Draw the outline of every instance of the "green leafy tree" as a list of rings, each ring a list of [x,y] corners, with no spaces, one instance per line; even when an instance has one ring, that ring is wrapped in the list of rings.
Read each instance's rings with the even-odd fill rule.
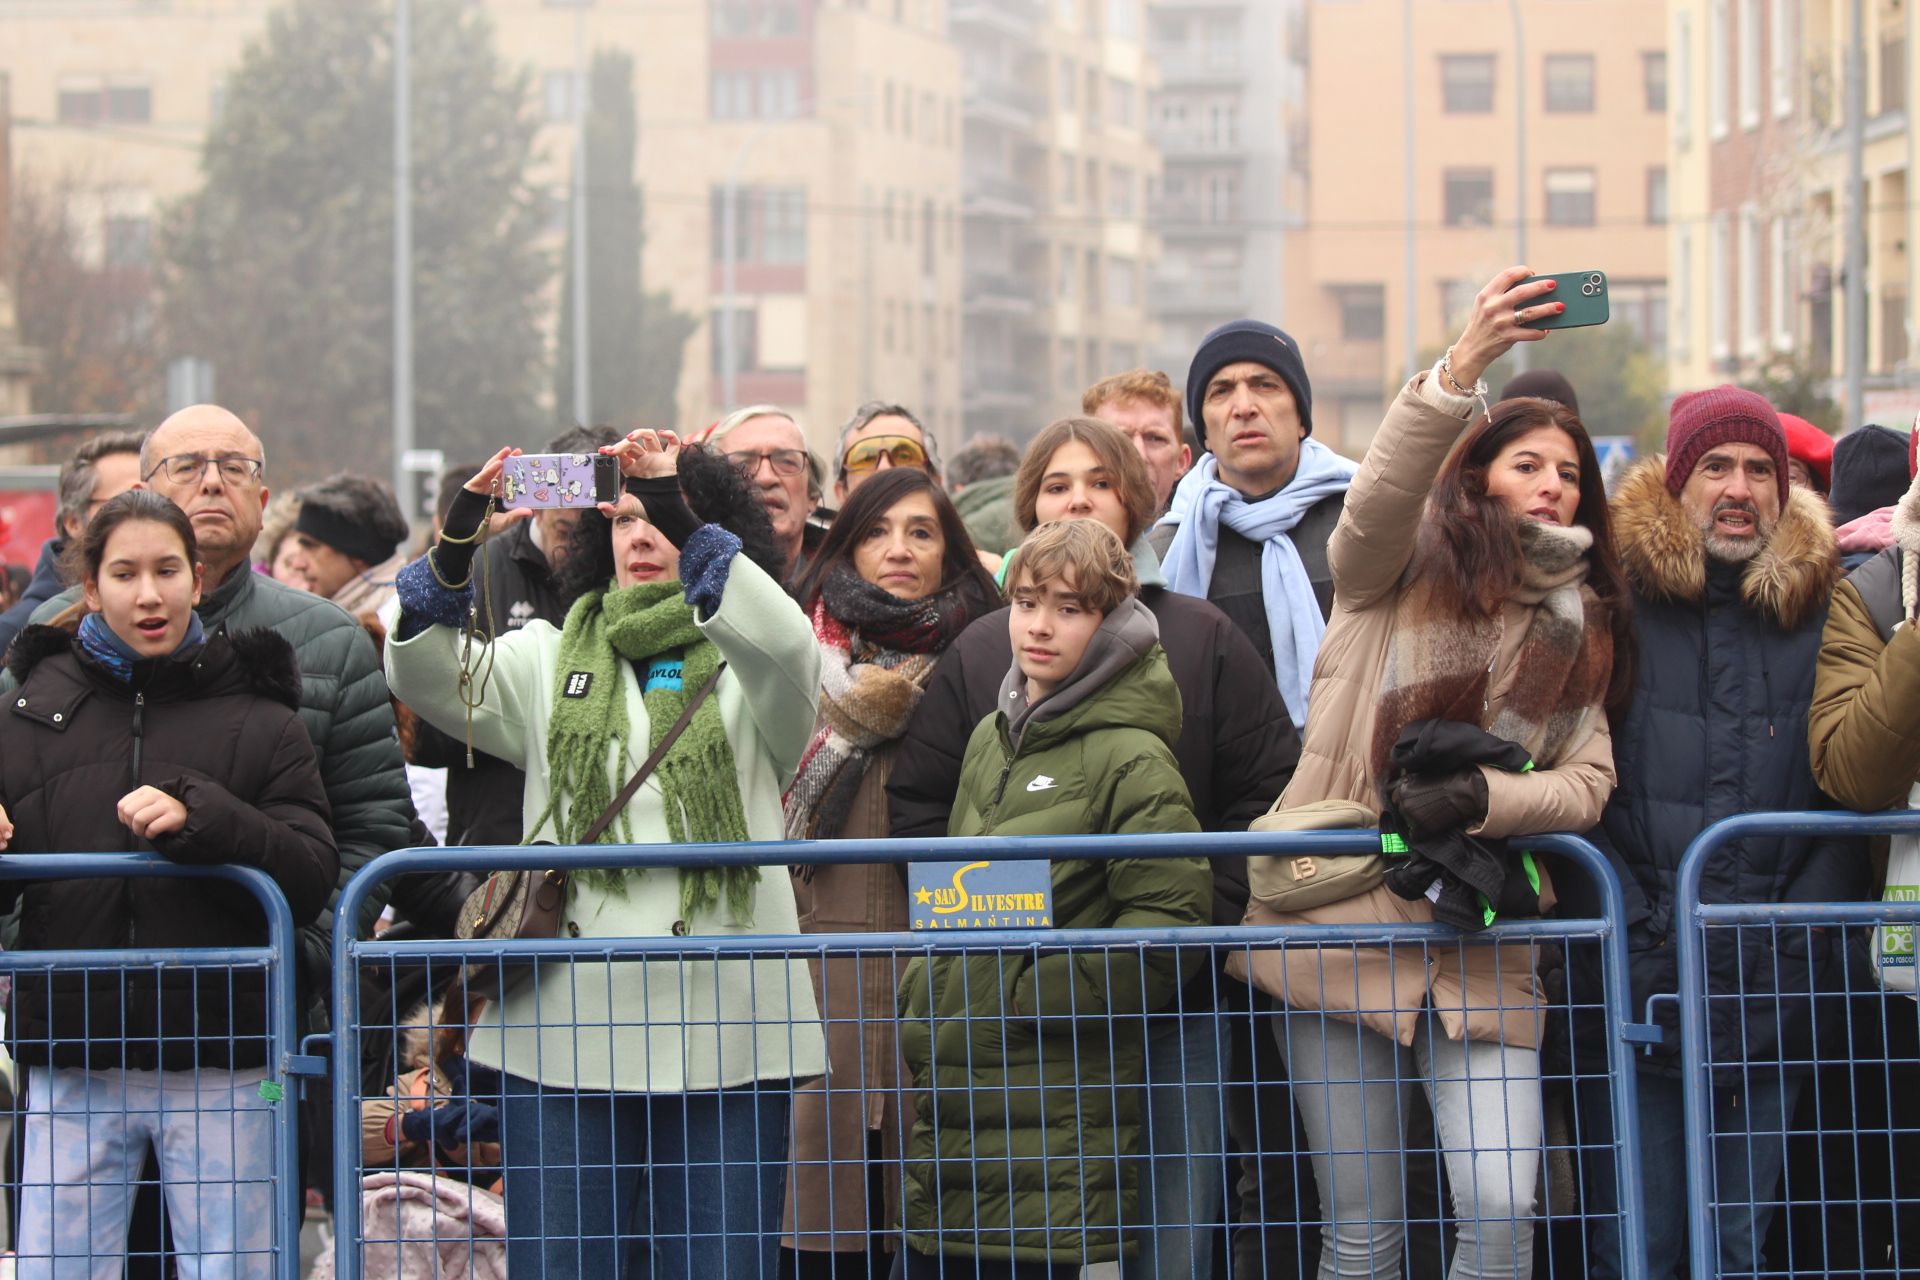
[[[669,292],[644,290],[642,268],[644,217],[642,193],[634,180],[638,131],[631,58],[622,52],[600,51],[593,60],[586,130],[588,190],[587,202],[590,409],[596,420],[623,426],[674,427],[677,423],[676,395],[685,344],[698,324],[692,316],[675,310]],[[570,218],[566,270],[562,291],[555,376],[556,419],[566,425],[574,422],[574,315],[572,254],[577,250]]]
[[[205,143],[203,189],[171,210],[160,239],[165,281],[162,321],[170,352],[212,359],[222,402],[267,434],[280,483],[342,468],[384,476],[390,468],[394,217],[392,4],[387,0],[292,0],[274,13],[230,80],[224,113]],[[537,245],[543,223],[536,190],[526,180],[536,132],[526,71],[509,69],[496,54],[490,22],[466,0],[412,0],[412,126],[416,435],[421,444],[473,456],[528,437],[545,371],[539,302],[553,266]]]
[[[1826,391],[1831,381],[1830,375],[1815,371],[1807,358],[1780,357],[1741,384],[1763,396],[1779,411],[1796,415],[1831,433],[1838,428],[1841,417],[1839,405]]]

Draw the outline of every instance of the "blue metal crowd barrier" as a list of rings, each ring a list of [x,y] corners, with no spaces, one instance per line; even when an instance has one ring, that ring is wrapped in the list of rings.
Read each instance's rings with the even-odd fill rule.
[[[1920,902],[1703,902],[1701,884],[1710,864],[1740,841],[1757,838],[1920,835],[1920,811],[1863,814],[1831,812],[1751,813],[1720,821],[1696,837],[1682,862],[1675,906],[1691,1274],[1706,1277],[1732,1268],[1772,1275],[1913,1274],[1920,1254],[1920,1049],[1912,994],[1881,989],[1866,945],[1873,925],[1920,923]]]
[[[90,1002],[140,974],[177,986],[182,973],[225,975],[225,995],[231,1002],[239,975],[258,974],[264,989],[266,1024],[262,1036],[228,1030],[207,1038],[195,1026],[163,1027],[141,1046],[157,1053],[169,1046],[197,1046],[193,1061],[258,1046],[264,1068],[232,1073],[223,1102],[198,1068],[189,1087],[150,1078],[187,1072],[30,1071],[52,1097],[29,1088],[24,1122],[44,1132],[48,1158],[60,1172],[37,1175],[31,1155],[23,1157],[19,1192],[44,1197],[45,1221],[15,1221],[16,1241],[28,1226],[57,1244],[61,1277],[77,1265],[89,1274],[115,1274],[127,1254],[126,1215],[139,1186],[147,1148],[167,1129],[170,1149],[161,1156],[161,1183],[181,1253],[200,1229],[270,1230],[266,1244],[242,1239],[229,1250],[206,1249],[209,1260],[225,1251],[219,1275],[297,1280],[303,1199],[298,1166],[295,1075],[311,1064],[297,1056],[293,918],[274,881],[258,869],[228,865],[188,866],[146,853],[0,855],[0,881],[125,879],[198,881],[231,886],[255,899],[269,926],[266,946],[180,949],[42,950],[0,952],[0,970],[19,991],[41,981],[58,1017],[78,1013],[89,1025],[84,1047],[58,1037],[64,1050],[98,1048],[107,1059],[118,1060],[126,1043],[124,1014],[119,1035],[91,1036]],[[249,1178],[232,1168],[260,1137],[241,1114],[265,1110],[270,1174]],[[57,1273],[48,1257],[22,1249],[13,1264],[22,1278]],[[16,1057],[44,1056],[17,1026],[7,1027],[7,1040]],[[118,1172],[99,1156],[127,1151]],[[31,1073],[18,1067],[23,1088]],[[108,1239],[117,1220],[120,1239]]]
[[[957,1204],[977,1200],[984,1181],[1027,1186],[1038,1176],[1047,1217],[1042,1234],[1049,1248],[1068,1234],[1054,1220],[1056,1210],[1075,1222],[1075,1205],[1056,1206],[1055,1190],[1070,1185],[1081,1193],[1117,1178],[1120,1165],[1144,1166],[1138,1196],[1116,1194],[1110,1231],[1073,1236],[1089,1259],[1100,1256],[1094,1236],[1111,1245],[1143,1228],[1179,1228],[1205,1237],[1205,1248],[1231,1225],[1266,1232],[1293,1227],[1295,1257],[1278,1259],[1267,1273],[1286,1276],[1309,1269],[1326,1215],[1312,1175],[1297,1179],[1281,1212],[1249,1222],[1225,1211],[1219,1200],[1176,1221],[1144,1206],[1148,1200],[1162,1203],[1163,1179],[1217,1185],[1220,1200],[1235,1194],[1223,1120],[1208,1112],[1213,1141],[1205,1162],[1184,1151],[1176,1164],[1130,1159],[1136,1152],[1075,1142],[1031,1156],[1015,1151],[1007,1135],[1013,1114],[1038,1115],[1046,1140],[1096,1129],[1096,1117],[1112,1117],[1120,1094],[1142,1084],[1146,1110],[1137,1118],[1143,1146],[1169,1106],[1183,1113],[1229,1085],[1219,1077],[1190,1075],[1184,1058],[1173,1076],[1132,1080],[1119,1065],[1158,1033],[1177,1034],[1185,1008],[1179,1001],[1156,1014],[1128,995],[1132,986],[1146,987],[1146,965],[1167,964],[1181,974],[1202,953],[1201,974],[1236,954],[1250,964],[1265,952],[1303,960],[1336,1005],[1329,983],[1338,962],[1378,953],[1411,966],[1444,967],[1488,948],[1495,966],[1524,963],[1529,984],[1544,948],[1595,948],[1605,996],[1591,1011],[1607,1030],[1606,1071],[1581,1078],[1577,1068],[1550,1068],[1548,1083],[1605,1089],[1611,1101],[1611,1135],[1585,1140],[1577,1123],[1557,1134],[1524,1134],[1494,1141],[1493,1157],[1505,1156],[1506,1196],[1481,1185],[1494,1171],[1477,1161],[1452,1167],[1453,1197],[1496,1206],[1486,1221],[1467,1220],[1445,1207],[1435,1186],[1421,1203],[1411,1174],[1387,1175],[1384,1160],[1422,1153],[1438,1168],[1447,1132],[1456,1128],[1488,1103],[1472,1086],[1514,1084],[1499,1066],[1491,1078],[1470,1060],[1445,1082],[1461,1088],[1440,1103],[1440,1137],[1413,1141],[1379,1134],[1403,1132],[1419,1076],[1435,1072],[1434,1053],[1448,1041],[1434,1018],[1383,1065],[1362,1063],[1360,1080],[1325,1069],[1322,1102],[1330,1127],[1366,1110],[1377,1093],[1347,1098],[1341,1085],[1391,1086],[1382,1129],[1366,1128],[1359,1148],[1350,1148],[1346,1130],[1322,1142],[1335,1179],[1358,1176],[1367,1212],[1378,1202],[1393,1209],[1385,1222],[1403,1234],[1425,1229],[1436,1244],[1452,1233],[1462,1247],[1497,1249],[1494,1237],[1530,1240],[1556,1226],[1568,1229],[1570,1243],[1549,1247],[1540,1276],[1585,1274],[1585,1239],[1593,1224],[1576,1194],[1570,1198],[1541,1169],[1537,1178],[1548,1185],[1544,1202],[1535,1198],[1536,1165],[1596,1160],[1606,1163],[1625,1194],[1610,1226],[1621,1234],[1627,1276],[1641,1275],[1640,1152],[1635,1127],[1633,1039],[1645,1039],[1629,1012],[1621,887],[1605,857],[1583,840],[1566,836],[1531,837],[1529,847],[1558,856],[1596,884],[1603,913],[1591,920],[1553,918],[1498,923],[1477,935],[1434,924],[1295,925],[1267,930],[1227,927],[1128,929],[1004,929],[985,931],[558,938],[553,940],[468,942],[358,939],[349,927],[367,896],[394,876],[426,871],[491,870],[505,867],[625,870],[650,861],[657,867],[897,864],[908,859],[1088,860],[1207,856],[1339,854],[1378,851],[1378,836],[1367,831],[955,840],[914,844],[893,840],[721,844],[667,848],[620,846],[407,850],[380,857],[356,875],[343,894],[336,919],[333,1009],[336,1276],[356,1280],[375,1249],[393,1249],[396,1269],[403,1249],[423,1246],[436,1257],[467,1249],[470,1264],[484,1251],[488,1268],[501,1269],[509,1258],[539,1259],[541,1267],[515,1265],[514,1280],[590,1272],[625,1254],[639,1236],[693,1240],[716,1234],[744,1239],[751,1253],[722,1267],[728,1278],[759,1274],[781,1238],[793,1242],[814,1230],[799,1219],[832,1214],[832,1201],[850,1185],[864,1203],[865,1177],[842,1181],[847,1166],[878,1168],[883,1199],[917,1197],[937,1215],[932,1230],[902,1232],[868,1218],[854,1229],[868,1240],[889,1235],[894,1243],[975,1248],[985,1257],[1033,1243],[1026,1227],[947,1222],[946,1214]],[[379,1044],[405,1030],[396,992],[434,990],[461,973],[471,989],[521,992],[520,1013],[499,1013],[500,1030],[482,1027],[498,1057],[513,1037],[543,1077],[549,1067],[574,1088],[516,1084],[464,1066],[455,1081],[435,1076],[433,1086],[403,1084],[397,1065],[380,1065],[363,1081],[360,1063],[396,1056]],[[799,1076],[819,1053],[808,1046],[839,1031],[864,1039],[883,1023],[927,1063],[931,1084],[924,1097],[905,1077],[868,1088],[864,1062],[846,1079],[843,1065],[820,1088],[828,1109],[836,1099],[878,1112],[891,1105],[897,1118],[910,1109],[933,1133],[931,1148],[902,1152],[910,1122],[896,1118],[890,1135],[868,1120],[861,1136],[874,1135],[880,1148],[871,1161],[864,1142],[851,1154],[788,1155],[789,1106],[805,1105],[806,1090],[759,1069],[764,1058]],[[425,1164],[408,1164],[396,1143],[382,1143],[380,1122],[373,1124],[367,1144],[387,1152],[377,1164],[363,1161],[363,1103],[376,1123],[388,1116],[398,1124],[426,1093],[447,1102],[452,1088],[464,1088],[467,1102],[489,1100],[518,1117],[502,1126],[533,1124],[531,1142],[547,1136],[547,1127],[608,1128],[605,1167],[543,1167],[541,1154],[524,1166],[510,1139],[503,1159],[463,1127],[453,1152],[434,1127]],[[956,1086],[940,1072],[968,1073],[1013,1059],[999,1014],[939,1020],[898,1016],[891,980],[904,964],[941,965],[939,982],[959,983],[968,1001],[975,990],[997,1010],[1010,1009],[1020,987],[1016,974],[1037,974],[1040,959],[1071,955],[1090,985],[1069,990],[1065,1011],[1043,1012],[1049,1001],[1033,979],[1027,989],[1036,1007],[1024,1016],[1074,1027],[1072,1041],[1050,1041],[1036,1030],[1023,1047],[1034,1055],[1032,1082],[988,1076]],[[713,1100],[723,1143],[745,1139],[747,1158],[731,1145],[712,1152],[668,1151],[668,1133],[694,1129],[693,1100],[687,1092],[661,1088],[641,1126],[656,1146],[645,1150],[615,1151],[612,1114],[632,1097],[624,1088],[607,1092],[620,1070],[676,1075],[700,1055],[683,1042],[680,1061],[669,1061],[644,1029],[658,1022],[676,1025],[710,1051],[724,1089],[700,1096],[701,1107]],[[591,1209],[599,1199],[631,1201],[639,1175],[695,1201],[696,1171],[714,1201],[680,1206],[671,1226],[641,1222],[625,1237],[597,1224],[604,1214],[570,1211],[568,1222],[536,1221],[533,1244],[544,1252],[515,1253],[501,1242],[503,1208],[485,1197],[497,1173],[511,1178],[516,1168],[532,1175],[524,1185]],[[1315,1073],[1315,1061],[1324,1066],[1343,1038],[1357,1036],[1354,1023],[1306,1009],[1247,1006],[1219,1012],[1205,994],[1199,1022],[1245,1030],[1254,1040],[1287,1044],[1296,1056],[1295,1077]],[[756,968],[725,971],[746,978],[754,996],[788,1011],[784,1022],[769,1029],[717,1004],[681,1012],[665,1007],[664,990],[682,1007],[711,985],[717,993],[723,965],[756,963]],[[605,1011],[600,1023],[544,1020],[544,1008],[572,1011],[597,993],[611,1010],[616,993],[643,993],[651,1016],[620,1023]],[[463,1034],[466,1006],[432,1004],[423,1029],[427,1037]],[[1543,1001],[1543,1012],[1471,1005],[1459,996],[1464,1012],[1535,1017],[1535,1025],[1572,1019],[1566,1002]],[[1294,1103],[1284,1091],[1267,1101],[1270,1119],[1292,1126]],[[1073,1003],[1082,999],[1130,1009],[1090,1019]],[[1263,1139],[1243,1156],[1302,1159],[1291,1140],[1283,1153],[1266,1151]],[[942,1124],[951,1133],[964,1125],[968,1134],[960,1148],[940,1146]],[[370,1234],[363,1213],[363,1195],[379,1209],[381,1229]],[[524,1225],[533,1209],[509,1195],[506,1202]],[[368,993],[390,1010],[384,1020],[368,1016]],[[1179,1275],[1213,1275],[1211,1256]],[[721,1175],[745,1173],[746,1185],[709,1179],[717,1167]],[[722,1045],[731,1045],[750,1060],[727,1063]],[[829,1015],[823,1028],[810,1014],[814,998]],[[1355,998],[1347,1005],[1362,1013],[1387,1011]],[[1181,1114],[1195,1140],[1207,1138],[1203,1127]],[[848,959],[880,966],[874,970],[834,966]],[[1528,1074],[1518,1086],[1539,1093],[1541,1080]],[[849,1015],[846,989],[833,990],[832,981],[853,982]],[[1048,1045],[1072,1061],[1047,1063]],[[956,1177],[965,1193],[957,1201],[948,1194]],[[946,1274],[972,1274],[971,1263],[962,1271],[955,1259]],[[776,1231],[765,1224],[794,1214]],[[1261,1235],[1254,1248],[1277,1248]],[[892,1039],[883,1051],[899,1059]],[[1310,1043],[1293,1033],[1318,1033]],[[650,1274],[681,1274],[667,1266]]]

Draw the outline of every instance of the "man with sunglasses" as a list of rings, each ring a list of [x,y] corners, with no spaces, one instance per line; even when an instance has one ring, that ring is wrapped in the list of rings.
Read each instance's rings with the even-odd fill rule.
[[[824,470],[792,417],[774,405],[762,404],[736,409],[707,431],[702,442],[723,454],[740,470],[771,519],[775,538],[786,557],[786,583],[796,583],[827,529],[811,518],[821,501]]]
[[[876,400],[865,403],[855,410],[842,429],[837,451],[838,467],[835,490],[836,502],[843,505],[851,492],[877,471],[894,466],[916,466],[929,472],[938,482],[942,474],[936,445],[915,416],[905,407]]]

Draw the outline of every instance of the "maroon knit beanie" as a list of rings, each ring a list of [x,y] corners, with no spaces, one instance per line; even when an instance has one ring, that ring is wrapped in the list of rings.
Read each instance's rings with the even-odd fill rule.
[[[1780,506],[1784,509],[1788,495],[1788,452],[1785,434],[1775,410],[1761,395],[1728,384],[1710,389],[1682,394],[1672,402],[1667,443],[1666,486],[1678,498],[1701,457],[1715,446],[1731,443],[1743,443],[1762,448],[1774,461]]]

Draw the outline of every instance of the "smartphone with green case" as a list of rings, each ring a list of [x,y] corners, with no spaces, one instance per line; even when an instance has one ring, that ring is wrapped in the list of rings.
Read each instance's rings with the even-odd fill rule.
[[[1544,330],[1554,330],[1593,326],[1607,323],[1611,316],[1606,273],[1596,271],[1536,274],[1520,282],[1515,288],[1551,278],[1558,283],[1556,289],[1533,300],[1529,305],[1540,305],[1555,301],[1566,304],[1563,312],[1523,323],[1522,327]]]

